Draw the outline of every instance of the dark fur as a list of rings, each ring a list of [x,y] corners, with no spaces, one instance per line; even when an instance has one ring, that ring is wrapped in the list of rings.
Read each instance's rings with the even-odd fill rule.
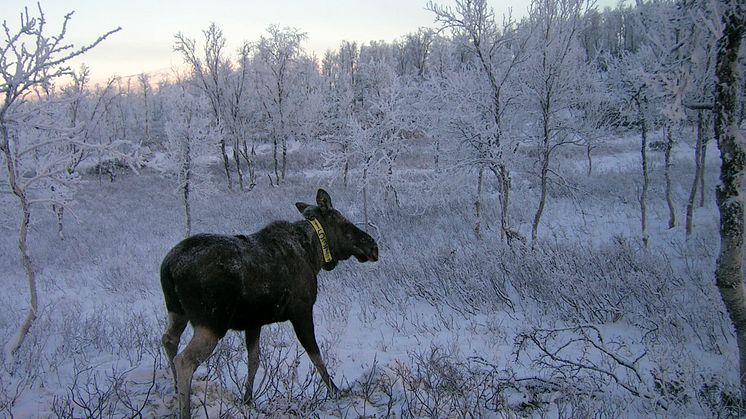
[[[333,258],[332,262],[324,263],[319,240],[309,221],[288,222],[276,221],[250,236],[233,236],[206,234],[192,236],[177,244],[165,257],[161,266],[161,282],[170,320],[169,329],[163,337],[163,342],[174,372],[178,387],[188,386],[194,368],[208,356],[217,342],[229,330],[245,330],[249,356],[249,371],[245,400],[250,401],[258,353],[258,338],[261,325],[290,320],[299,339],[331,391],[336,391],[336,387],[329,377],[319,355],[313,329],[313,308],[317,294],[317,274],[321,269],[332,270],[339,261],[355,256],[360,262],[378,260],[378,246],[368,234],[354,226],[331,205],[331,199],[325,191],[318,190],[316,206],[297,202],[296,206],[306,219],[315,218],[320,221],[328,237]],[[180,355],[176,356],[179,338],[188,320],[195,329],[195,337]],[[178,388],[182,416],[188,416],[189,388]]]

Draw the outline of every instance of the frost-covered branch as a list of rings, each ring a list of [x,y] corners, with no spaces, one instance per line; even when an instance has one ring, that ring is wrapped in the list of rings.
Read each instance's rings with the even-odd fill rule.
[[[7,44],[0,50],[0,94],[5,95],[0,110],[0,148],[5,164],[5,171],[9,188],[18,200],[22,215],[19,230],[19,248],[29,287],[30,305],[26,318],[13,339],[7,343],[6,348],[11,355],[18,350],[37,315],[38,309],[38,296],[36,286],[36,277],[27,242],[28,231],[31,220],[31,204],[63,200],[68,193],[54,188],[62,185],[64,189],[71,184],[70,161],[74,156],[69,152],[71,146],[80,141],[79,131],[74,128],[70,130],[56,128],[59,122],[54,120],[54,114],[59,111],[59,104],[48,97],[29,98],[30,94],[48,91],[60,77],[72,73],[65,63],[96,46],[120,28],[107,32],[89,44],[79,47],[63,42],[73,13],[65,15],[60,33],[48,36],[45,32],[46,19],[39,3],[38,16],[31,17],[27,8],[21,14],[20,27],[14,31],[6,20],[2,25]],[[61,206],[54,208],[58,215],[59,229],[61,233]]]

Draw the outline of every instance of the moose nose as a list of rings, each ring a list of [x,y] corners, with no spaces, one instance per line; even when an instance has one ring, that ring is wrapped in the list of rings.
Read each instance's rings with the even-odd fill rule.
[[[374,245],[371,250],[370,259],[370,260],[374,262],[379,260],[379,251],[377,245]]]

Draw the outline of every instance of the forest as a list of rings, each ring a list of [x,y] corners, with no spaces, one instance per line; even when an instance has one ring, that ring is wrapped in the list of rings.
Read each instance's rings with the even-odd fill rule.
[[[738,417],[746,412],[746,313],[743,300],[741,183],[746,112],[745,6],[738,0],[642,0],[601,9],[592,0],[532,0],[525,17],[497,16],[487,0],[458,0],[450,7],[433,0],[422,5],[433,15],[433,27],[419,28],[394,40],[346,41],[320,55],[306,50],[304,29],[271,24],[262,36],[230,51],[219,22],[206,22],[202,33],[174,33],[173,52],[184,64],[168,74],[142,74],[93,82],[89,67],[71,68],[69,62],[93,48],[105,48],[117,28],[84,45],[70,45],[64,35],[76,22],[72,13],[61,22],[47,22],[41,4],[4,21],[0,53],[0,337],[0,415],[4,417],[175,417],[179,403],[161,341],[168,320],[158,273],[163,256],[179,241],[195,233],[251,234],[274,220],[301,221],[294,202],[312,202],[319,187],[330,192],[336,209],[378,241],[380,261],[362,264],[352,259],[320,275],[314,321],[323,359],[343,394],[332,398],[287,322],[263,327],[260,364],[251,404],[241,403],[248,363],[243,335],[230,331],[196,372],[192,384],[192,414],[199,417]]]

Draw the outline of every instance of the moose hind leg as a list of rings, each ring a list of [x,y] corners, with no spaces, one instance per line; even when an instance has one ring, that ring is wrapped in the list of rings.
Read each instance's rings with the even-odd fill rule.
[[[249,404],[253,397],[253,385],[259,364],[260,352],[259,342],[261,327],[246,330],[245,334],[245,338],[248,355],[248,371],[244,396],[242,401],[246,404]]]
[[[174,358],[178,351],[178,346],[180,342],[180,338],[187,325],[188,321],[184,315],[173,312],[168,312],[168,326],[166,331],[163,335],[161,341],[166,353],[174,381],[176,386],[176,372],[174,364]]]
[[[175,367],[179,402],[180,418],[185,419],[190,418],[191,413],[190,402],[191,384],[193,373],[200,364],[208,358],[216,346],[219,340],[218,334],[203,326],[194,326],[194,335],[185,349],[175,357],[174,362]]]
[[[315,336],[313,321],[313,316],[309,313],[308,315],[291,321],[295,332],[298,339],[306,351],[313,364],[316,368],[327,387],[330,394],[334,396],[338,394],[339,390],[330,377],[320,353]]]

